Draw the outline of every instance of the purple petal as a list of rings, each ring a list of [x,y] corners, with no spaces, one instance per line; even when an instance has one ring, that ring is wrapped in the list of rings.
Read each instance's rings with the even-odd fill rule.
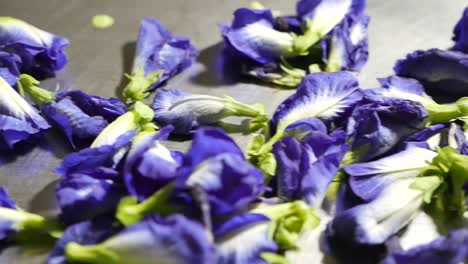
[[[468,95],[468,54],[454,51],[447,51],[435,49],[424,51],[416,51],[410,54],[404,59],[398,61],[394,67],[395,73],[400,76],[413,78],[421,82],[427,90],[428,92],[432,92],[451,95],[464,96]]]
[[[468,53],[468,8],[465,8],[465,9],[461,18],[456,25],[454,29],[454,35],[452,39],[455,41],[455,46],[451,49],[458,51],[465,52],[463,53]]]

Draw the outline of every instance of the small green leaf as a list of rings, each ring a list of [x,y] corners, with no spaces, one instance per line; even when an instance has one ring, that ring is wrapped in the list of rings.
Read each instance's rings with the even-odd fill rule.
[[[111,27],[114,23],[114,18],[108,15],[104,14],[97,14],[99,15],[95,15],[92,19],[92,23],[95,28],[99,29],[103,29]]]

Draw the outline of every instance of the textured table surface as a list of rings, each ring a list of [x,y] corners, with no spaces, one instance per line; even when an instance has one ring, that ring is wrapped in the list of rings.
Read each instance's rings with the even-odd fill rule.
[[[173,33],[189,37],[201,52],[197,64],[168,82],[167,86],[191,92],[218,95],[228,95],[247,103],[262,102],[271,113],[280,102],[293,92],[250,83],[224,84],[215,74],[216,55],[222,41],[217,24],[231,21],[233,12],[236,8],[247,5],[250,1],[212,0],[139,0],[135,1],[121,0],[0,0],[0,16],[13,16],[24,20],[40,28],[69,38],[71,45],[67,50],[69,61],[65,69],[58,73],[57,78],[43,82],[44,87],[54,89],[58,83],[62,89],[79,89],[105,97],[118,96],[125,81],[122,77],[124,72],[130,71],[140,19],[147,16],[156,18]],[[371,17],[369,32],[370,50],[370,59],[359,77],[363,88],[377,85],[375,78],[389,75],[396,60],[417,49],[448,48],[451,44],[452,30],[466,4],[466,0],[368,0],[368,12]],[[0,154],[0,185],[6,185],[14,199],[25,209],[49,215],[54,213],[54,181],[58,178],[51,171],[70,150],[61,136],[49,131],[47,138],[40,146],[22,151],[20,155]],[[0,263],[44,263],[48,253],[11,247],[0,253]],[[90,22],[93,16],[100,13],[109,14],[115,18],[114,26],[104,30],[93,29]],[[264,5],[288,14],[294,11],[295,1],[265,0]],[[188,147],[189,142],[168,142],[168,147],[182,151]],[[248,138],[238,135],[233,135],[241,146],[245,148]]]

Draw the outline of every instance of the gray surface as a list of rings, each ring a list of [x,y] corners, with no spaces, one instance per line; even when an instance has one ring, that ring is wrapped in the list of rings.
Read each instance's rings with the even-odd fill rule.
[[[173,33],[188,36],[201,51],[199,63],[170,81],[167,86],[174,87],[191,92],[218,95],[227,94],[247,103],[263,102],[271,113],[276,107],[291,91],[244,83],[227,85],[215,77],[214,66],[216,51],[221,40],[217,24],[224,21],[230,21],[234,10],[238,7],[248,4],[249,1],[215,0],[150,0],[140,1],[118,0],[13,0],[0,0],[0,15],[16,17],[27,21],[45,30],[70,38],[71,44],[67,51],[70,61],[64,70],[60,72],[55,80],[49,80],[43,83],[44,87],[53,88],[58,83],[63,89],[81,89],[104,97],[117,96],[123,81],[122,74],[130,69],[140,19],[145,16],[155,17]],[[391,75],[394,62],[415,49],[446,48],[451,45],[452,28],[461,15],[462,10],[467,3],[463,0],[369,0],[368,11],[371,17],[370,34],[370,59],[360,76],[362,87],[372,87],[376,85],[375,78]],[[47,142],[43,142],[40,147],[28,150],[22,156],[0,155],[0,184],[8,187],[13,197],[21,207],[46,214],[52,214],[48,206],[53,199],[52,182],[58,177],[51,172],[70,149],[63,147],[65,143],[56,133],[49,133]],[[47,255],[12,247],[0,254],[0,263],[43,263]],[[97,13],[105,13],[114,17],[116,21],[113,27],[103,30],[92,29],[90,19]],[[294,1],[266,1],[262,2],[267,6],[285,13],[294,11]],[[186,149],[187,143],[174,142],[168,145],[175,149]],[[241,147],[245,147],[248,138],[235,136]]]

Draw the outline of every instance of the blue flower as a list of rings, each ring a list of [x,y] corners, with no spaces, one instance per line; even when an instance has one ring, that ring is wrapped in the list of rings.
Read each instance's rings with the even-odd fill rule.
[[[440,238],[426,245],[415,247],[403,252],[395,252],[388,256],[383,260],[382,264],[398,264],[421,263],[435,264],[440,263],[454,264],[463,263],[468,259],[468,229],[460,229],[456,230],[450,231],[448,235]]]
[[[350,16],[361,16],[364,12],[366,1],[364,0],[302,0],[297,3],[296,10],[297,8],[297,14],[307,26],[305,30],[304,35],[297,39],[294,44],[294,49],[298,51],[303,51],[308,49],[334,29],[337,25]]]
[[[265,116],[263,106],[257,104],[251,105],[243,104],[228,96],[222,97],[218,97],[207,95],[194,95],[176,90],[171,90],[161,89],[157,91],[152,107],[155,112],[155,122],[161,126],[170,125],[174,126],[174,133],[181,134],[188,134],[197,128],[204,125],[211,125],[215,124],[225,117],[233,116],[250,117],[258,123],[267,123],[267,117]]]
[[[394,67],[395,73],[400,76],[414,78],[421,82],[427,90],[436,93],[450,95],[463,96],[468,95],[468,78],[466,72],[468,72],[468,65],[466,62],[468,59],[468,54],[455,51],[447,51],[436,49],[431,49],[426,51],[416,51],[410,54],[404,59],[397,61]]]
[[[36,109],[33,107],[24,99],[2,78],[0,78],[0,149],[12,149],[15,144],[21,141],[26,140],[32,136],[39,133],[43,130],[50,128],[50,126],[42,116],[40,116]]]
[[[67,57],[63,49],[68,46],[69,42],[66,38],[49,33],[35,27],[21,20],[10,17],[0,17],[0,50],[14,54],[20,57],[21,61],[16,64],[21,73],[26,73],[30,74],[36,78],[41,79],[55,76],[54,72],[63,68],[67,61]]]
[[[222,33],[226,43],[240,54],[249,58],[261,64],[265,64],[276,61],[282,57],[292,55],[293,36],[288,33],[278,31],[274,29],[275,21],[270,10],[264,9],[259,10],[255,9],[240,8],[235,11],[234,15],[234,19],[231,25],[222,25]]]
[[[190,42],[188,38],[173,35],[156,20],[151,18],[144,18],[141,22],[133,68],[130,78],[130,82],[124,90],[124,98],[129,102],[137,101],[146,97],[152,89],[156,88],[162,83],[169,79],[190,66],[198,55],[199,53],[196,49]]]
[[[169,126],[162,129],[158,132],[143,133],[135,138],[129,151],[126,158],[123,169],[125,184],[129,193],[142,201],[175,179],[178,167],[181,166],[183,154],[179,152],[169,150],[158,141],[166,139],[173,128]]]
[[[348,147],[345,143],[345,133],[342,131],[329,135],[327,133],[313,132],[301,142],[293,138],[288,137],[276,143],[273,150],[278,164],[276,179],[278,186],[278,196],[288,199],[303,199],[313,207],[318,208],[320,207],[329,185],[339,171],[341,162]]]
[[[9,85],[14,86],[16,85],[17,79],[20,74],[19,67],[18,65],[21,63],[21,59],[18,55],[2,51],[0,51],[0,77],[2,77]]]
[[[81,171],[92,170],[99,167],[114,168],[118,165],[122,156],[120,154],[121,150],[129,147],[131,139],[132,139],[135,133],[133,131],[129,131],[122,135],[112,144],[86,148],[77,152],[72,153],[66,156],[60,165],[53,171],[55,172],[63,177],[66,177],[73,173]]]
[[[55,95],[56,100],[42,106],[42,111],[45,116],[50,121],[64,133],[72,146],[77,147],[88,146],[102,131],[107,125],[126,112],[126,107],[121,101],[115,98],[106,99],[95,95],[89,95],[79,90],[60,92]]]
[[[468,8],[465,8],[465,9],[461,18],[456,25],[454,29],[454,34],[453,39],[455,42],[455,46],[451,49],[458,51],[465,52],[463,53],[468,53]]]
[[[354,161],[368,161],[385,153],[394,147],[401,141],[410,135],[424,128],[425,120],[429,115],[422,105],[417,102],[394,98],[368,95],[364,101],[354,109],[348,122],[347,127],[348,134],[352,136],[353,141],[351,150],[355,153]]]
[[[201,225],[188,219],[181,215],[173,215],[166,218],[162,218],[155,216],[149,216],[144,220],[128,227],[117,234],[96,245],[81,245],[77,243],[68,243],[65,249],[65,253],[68,261],[72,262],[97,263],[129,263],[138,264],[147,263],[155,260],[165,263],[178,263],[182,264],[197,263],[215,263],[214,258],[213,246],[210,242],[204,229]]]
[[[330,245],[341,243],[342,246],[369,245],[375,245],[384,243],[389,237],[395,234],[410,222],[413,217],[417,214],[426,198],[431,196],[431,193],[439,186],[441,182],[437,176],[431,177],[416,178],[425,182],[418,185],[416,179],[401,179],[386,186],[375,199],[368,203],[356,206],[352,208],[339,213],[336,216],[329,224],[326,231],[326,237]]]
[[[410,145],[404,150],[392,155],[387,156],[378,160],[364,163],[357,163],[345,166],[344,170],[349,176],[349,182],[352,189],[355,194],[366,201],[370,201],[376,198],[383,189],[388,185],[393,182],[403,178],[413,178],[419,175],[428,165],[437,154],[436,152],[416,145]]]
[[[424,86],[420,82],[415,79],[410,78],[406,78],[398,76],[392,76],[384,78],[379,78],[378,80],[382,88],[375,89],[371,89],[374,91],[384,96],[404,99],[418,102],[423,103],[433,103],[432,98],[425,93]]]
[[[295,93],[278,106],[271,121],[271,127],[273,132],[282,134],[285,128],[295,122],[308,117],[316,117],[326,122],[331,122],[343,115],[353,108],[356,103],[360,101],[362,97],[362,93],[358,85],[358,81],[351,73],[343,72],[335,73],[319,73],[311,74],[305,77]]]
[[[323,51],[322,59],[326,64],[326,71],[330,72],[344,70],[354,71],[359,72],[366,63],[368,59],[368,44],[367,29],[369,22],[369,16],[363,14],[358,15],[349,15],[329,33],[329,36],[321,40],[321,44]]]
[[[179,174],[176,180],[176,188],[179,196],[184,199],[184,203],[188,206],[192,206],[198,197],[192,197],[185,192],[185,190],[196,189],[200,189],[207,194],[208,201],[203,202],[208,204],[212,215],[226,215],[245,208],[261,194],[264,190],[263,184],[264,178],[262,173],[256,168],[246,161],[241,151],[226,133],[218,129],[202,128],[197,131],[194,138],[191,149],[184,157],[182,166],[179,170]]]
[[[97,168],[78,171],[67,175],[61,179],[56,188],[56,195],[58,204],[61,210],[60,218],[64,223],[69,224],[92,219],[97,216],[113,212],[121,198],[127,193],[120,174],[116,171],[112,169],[103,167],[97,167]]]
[[[114,225],[112,218],[106,216],[89,221],[81,222],[68,227],[60,238],[55,244],[47,260],[47,264],[66,264],[67,262],[65,254],[65,248],[68,243],[75,242],[84,245],[91,245],[99,243],[120,231],[119,226]]]
[[[265,217],[259,217],[254,221],[245,221],[245,219],[240,220],[235,217],[226,223],[227,225],[230,222],[240,222],[235,225],[236,228],[231,228],[230,231],[216,238],[216,255],[218,264],[238,264],[249,263],[268,264],[261,256],[263,252],[278,252],[278,246],[269,235],[269,226],[271,222],[269,218]]]

